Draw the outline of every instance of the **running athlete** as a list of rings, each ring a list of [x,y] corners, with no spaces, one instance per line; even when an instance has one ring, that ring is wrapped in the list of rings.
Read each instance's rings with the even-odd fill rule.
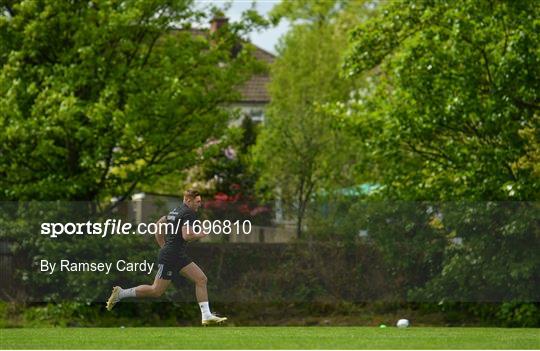
[[[187,242],[200,239],[208,235],[204,232],[195,233],[191,227],[196,218],[196,213],[201,205],[201,196],[196,190],[186,190],[184,194],[183,202],[181,206],[172,210],[168,215],[161,218],[158,222],[158,229],[161,223],[173,223],[175,229],[180,221],[181,234],[156,232],[156,240],[161,248],[158,255],[158,271],[152,285],[141,285],[127,289],[115,286],[107,302],[106,310],[111,310],[117,302],[125,298],[132,297],[140,298],[147,297],[160,297],[170,284],[172,279],[180,274],[192,281],[195,285],[196,297],[200,307],[203,325],[216,324],[226,321],[227,317],[219,317],[211,313],[209,306],[207,290],[207,278],[204,273],[189,257],[186,253],[185,246]]]

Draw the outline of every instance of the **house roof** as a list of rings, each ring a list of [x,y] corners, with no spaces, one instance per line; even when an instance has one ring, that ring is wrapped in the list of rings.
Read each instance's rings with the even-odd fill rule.
[[[270,81],[270,77],[268,73],[258,74],[254,75],[239,88],[243,99],[239,102],[252,102],[267,103],[271,100],[268,92],[267,85]],[[275,57],[274,55],[254,45],[255,48],[254,55],[257,60],[270,64],[274,61]]]
[[[267,86],[270,81],[270,77],[268,73],[263,73],[259,74],[255,74],[238,88],[241,94],[241,99],[238,103],[267,103],[270,101],[270,97]],[[267,64],[271,64],[275,59],[275,55],[251,43],[254,48],[253,54],[256,59]],[[194,35],[201,36],[207,35],[209,29],[191,28],[190,30]]]

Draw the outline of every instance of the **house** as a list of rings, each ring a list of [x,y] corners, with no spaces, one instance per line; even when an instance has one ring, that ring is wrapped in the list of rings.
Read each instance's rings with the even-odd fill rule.
[[[234,108],[239,108],[243,113],[245,115],[249,116],[254,122],[259,123],[264,122],[264,112],[266,105],[270,102],[270,98],[267,86],[270,81],[269,73],[253,75],[240,89],[241,95],[241,100],[231,106]],[[274,61],[275,57],[274,55],[256,46],[254,54],[257,60],[265,63],[270,64]]]
[[[240,87],[241,99],[238,101],[231,104],[231,108],[239,109],[243,115],[249,116],[254,122],[259,123],[264,122],[264,111],[266,106],[270,101],[270,97],[267,86],[270,81],[269,73],[255,74]],[[253,53],[254,57],[259,61],[269,65],[273,63],[275,59],[275,56],[267,51],[255,45],[255,49]],[[215,32],[228,23],[228,19],[224,17],[219,17],[213,19],[210,23],[210,33]]]

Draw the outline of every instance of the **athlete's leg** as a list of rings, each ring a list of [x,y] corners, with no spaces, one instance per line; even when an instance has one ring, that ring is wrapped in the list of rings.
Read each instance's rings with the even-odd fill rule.
[[[121,287],[117,286],[114,287],[106,305],[107,310],[111,310],[117,302],[125,298],[134,297],[157,297],[161,296],[170,284],[171,280],[162,279],[163,265],[160,264],[158,272],[156,276],[152,285],[139,285],[139,286],[127,289],[122,289]]]
[[[180,273],[185,277],[195,283],[197,301],[199,302],[199,306],[201,310],[202,322],[203,325],[220,323],[228,319],[225,317],[218,317],[212,314],[210,310],[208,299],[207,287],[207,283],[208,279],[202,270],[193,262],[192,262],[180,269]]]
[[[165,291],[172,281],[168,280],[162,279],[156,276],[152,285],[140,285],[134,288],[133,288],[135,293],[135,297],[160,297]]]
[[[195,284],[197,301],[200,302],[207,302],[208,300],[207,287],[207,283],[208,279],[202,270],[193,262],[191,262],[180,270],[180,272],[182,275],[190,280]]]

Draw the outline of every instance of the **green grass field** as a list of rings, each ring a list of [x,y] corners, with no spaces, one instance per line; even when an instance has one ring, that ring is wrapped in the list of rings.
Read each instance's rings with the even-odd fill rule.
[[[172,327],[170,328],[49,328],[1,329],[1,349],[33,349],[37,348],[54,349],[233,349],[369,349],[529,349],[540,349],[540,329],[465,328],[435,328],[419,327],[410,329],[358,327]]]

